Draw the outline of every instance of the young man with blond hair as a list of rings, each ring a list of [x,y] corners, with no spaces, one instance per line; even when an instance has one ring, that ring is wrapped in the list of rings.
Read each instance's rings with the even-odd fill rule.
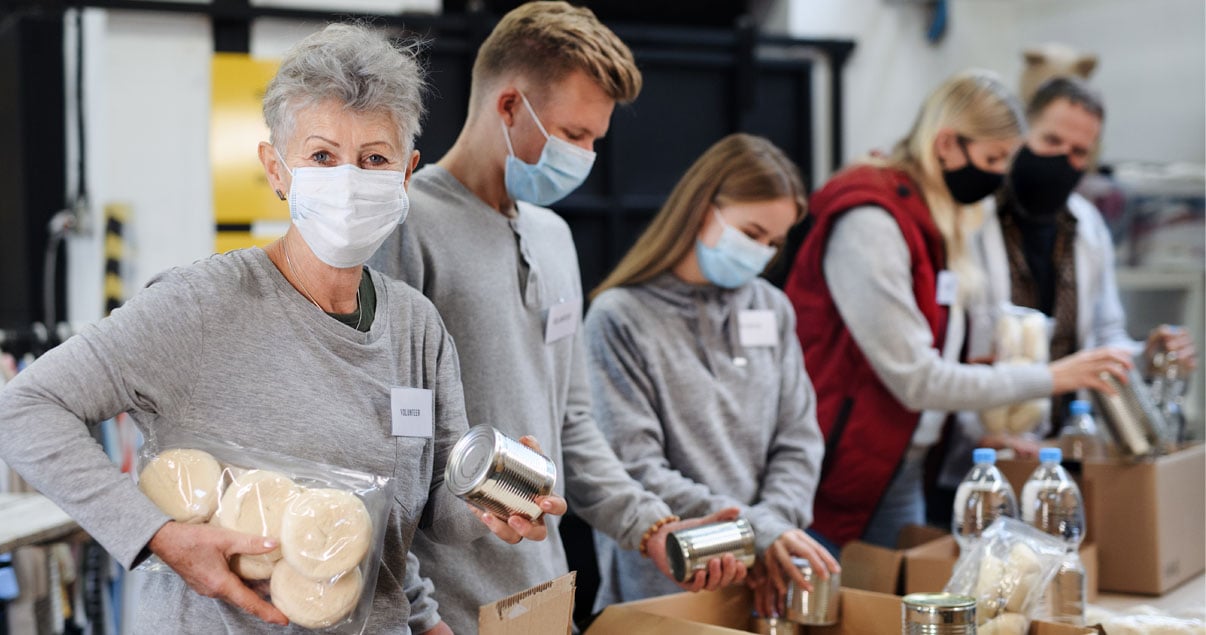
[[[459,355],[470,424],[491,424],[513,438],[532,434],[558,467],[557,493],[565,495],[575,513],[626,548],[647,552],[668,576],[663,542],[667,533],[705,520],[677,521],[666,505],[630,478],[593,421],[581,333],[582,289],[574,244],[567,223],[546,207],[566,196],[585,180],[594,162],[593,144],[606,134],[615,104],[633,102],[641,88],[641,75],[627,46],[588,10],[561,2],[531,2],[507,13],[482,45],[475,61],[467,120],[451,150],[435,164],[417,171],[411,181],[412,214],[369,263],[419,289],[436,305],[454,339]],[[433,581],[440,615],[457,634],[476,632],[478,607],[566,573],[568,567],[554,517],[547,517],[549,540],[508,546],[480,540],[465,547],[448,548],[416,535],[413,549],[421,562],[421,574]],[[712,563],[685,588],[716,588],[744,577],[745,569],[730,556]],[[438,622],[433,606],[412,608],[411,629],[423,633]],[[736,508],[709,515],[708,521],[735,517]],[[512,527],[522,534],[521,518]]]

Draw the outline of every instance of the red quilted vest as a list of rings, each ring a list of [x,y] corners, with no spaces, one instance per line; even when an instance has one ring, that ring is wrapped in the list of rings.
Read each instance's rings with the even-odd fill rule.
[[[865,205],[886,209],[897,222],[908,246],[915,298],[932,331],[936,348],[940,349],[945,337],[947,309],[936,302],[936,277],[946,264],[944,242],[916,185],[904,172],[869,166],[857,166],[838,173],[809,200],[814,223],[795,258],[785,289],[797,312],[797,332],[818,399],[817,417],[827,443],[822,474],[814,505],[814,529],[838,545],[860,538],[908,447],[921,413],[906,409],[880,381],[840,317],[824,276],[823,263],[827,242],[836,221],[848,210]]]

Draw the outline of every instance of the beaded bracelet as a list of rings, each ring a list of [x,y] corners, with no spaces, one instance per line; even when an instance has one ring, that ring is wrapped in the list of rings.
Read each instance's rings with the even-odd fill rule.
[[[676,515],[670,515],[659,520],[652,524],[644,533],[639,544],[639,552],[642,557],[649,558],[648,549],[648,540],[663,527],[668,524],[680,521],[680,517]]]

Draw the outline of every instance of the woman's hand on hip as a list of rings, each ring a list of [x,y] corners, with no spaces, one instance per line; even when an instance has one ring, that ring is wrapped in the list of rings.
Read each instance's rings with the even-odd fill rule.
[[[279,546],[274,540],[209,525],[194,525],[170,521],[157,531],[148,545],[151,551],[181,576],[191,589],[204,596],[220,599],[266,622],[287,626],[289,622],[282,612],[251,590],[229,567],[229,559],[236,555],[259,555],[268,553]]]

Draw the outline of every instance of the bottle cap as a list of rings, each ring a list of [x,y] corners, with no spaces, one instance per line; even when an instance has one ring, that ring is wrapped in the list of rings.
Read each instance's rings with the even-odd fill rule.
[[[995,464],[996,458],[996,451],[991,448],[977,448],[973,450],[973,460],[975,464],[986,463],[991,463]]]
[[[1062,459],[1062,450],[1057,447],[1044,447],[1039,450],[1039,459],[1041,463],[1047,463],[1052,462],[1059,463]]]
[[[1089,402],[1084,400],[1075,400],[1069,403],[1069,411],[1072,416],[1087,414],[1092,411]]]

